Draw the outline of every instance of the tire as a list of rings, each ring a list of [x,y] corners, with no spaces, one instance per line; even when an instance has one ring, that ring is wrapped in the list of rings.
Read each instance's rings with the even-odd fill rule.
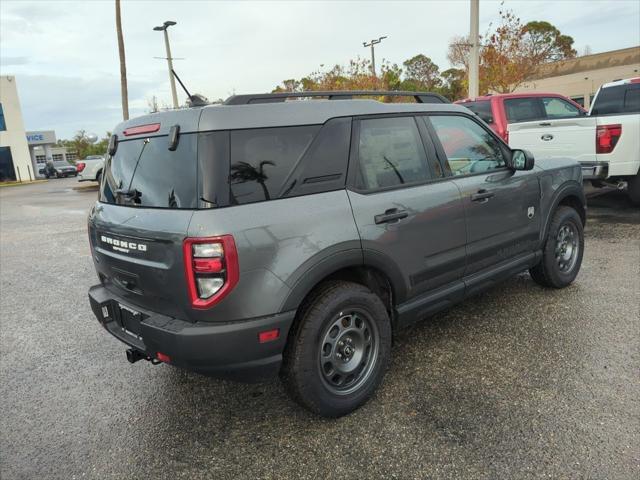
[[[627,185],[627,192],[632,204],[636,206],[640,206],[640,172],[634,176],[629,178]]]
[[[584,233],[582,221],[575,209],[567,206],[559,206],[554,213],[547,233],[542,258],[539,264],[530,269],[531,276],[535,282],[545,287],[558,288],[563,288],[571,284],[575,279],[580,269],[584,250]]]
[[[281,378],[291,397],[301,405],[320,416],[335,418],[350,413],[365,403],[373,394],[381,382],[389,363],[392,334],[390,319],[384,305],[378,296],[362,285],[344,281],[330,281],[319,286],[301,306],[285,352]]]
[[[102,171],[99,171],[96,175],[95,179],[98,184],[102,183],[101,182],[101,179]]]

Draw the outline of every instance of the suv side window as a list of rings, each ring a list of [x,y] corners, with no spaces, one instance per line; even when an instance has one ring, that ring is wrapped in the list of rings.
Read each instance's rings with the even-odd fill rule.
[[[545,118],[545,113],[539,97],[530,97],[528,98],[513,98],[504,100],[504,104],[508,123],[526,122]]]
[[[429,119],[442,146],[449,167],[453,175],[465,175],[493,170],[505,167],[506,163],[501,146],[491,133],[474,121],[467,117],[456,115],[432,115]]]
[[[625,84],[609,87],[601,88],[595,100],[592,110],[591,115],[606,115],[611,114],[634,113],[640,112],[640,83],[634,84]]]
[[[278,198],[283,186],[291,171],[305,152],[321,126],[303,126],[268,128],[230,131],[230,162],[231,204],[242,204],[268,200]]]
[[[361,120],[358,149],[358,168],[356,184],[357,188],[365,190],[375,190],[387,187],[423,182],[431,178],[424,148],[414,117],[389,117],[387,118],[374,118]]]
[[[544,97],[542,100],[546,114],[546,118],[551,119],[560,118],[577,117],[581,115],[581,111],[574,105],[558,97]]]

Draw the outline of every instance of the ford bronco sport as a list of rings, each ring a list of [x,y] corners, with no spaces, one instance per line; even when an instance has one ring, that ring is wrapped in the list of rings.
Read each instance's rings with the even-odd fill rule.
[[[392,333],[527,269],[536,283],[557,289],[571,284],[580,269],[584,245],[585,203],[580,165],[571,161],[536,164],[528,151],[512,150],[472,112],[432,94],[413,93],[416,103],[389,103],[350,97],[367,92],[237,95],[220,105],[151,114],[119,124],[111,140],[98,200],[90,211],[88,221],[92,256],[100,282],[88,291],[93,312],[107,331],[126,344],[128,361],[147,360],[166,363],[210,375],[252,380],[278,374],[297,402],[322,416],[335,417],[349,413],[370,398],[380,383],[390,360]]]

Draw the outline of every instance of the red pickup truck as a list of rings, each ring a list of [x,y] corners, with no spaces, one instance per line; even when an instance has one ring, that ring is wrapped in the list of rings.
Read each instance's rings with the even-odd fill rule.
[[[510,94],[499,94],[482,96],[471,99],[460,100],[455,102],[468,108],[484,121],[502,138],[508,143],[509,139],[508,125],[513,123],[585,116],[587,112],[580,105],[568,98],[558,94],[548,93],[512,93]]]

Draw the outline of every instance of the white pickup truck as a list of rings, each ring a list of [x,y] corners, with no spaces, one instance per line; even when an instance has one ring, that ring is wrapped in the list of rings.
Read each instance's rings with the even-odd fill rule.
[[[582,165],[583,177],[597,187],[612,186],[627,190],[631,201],[640,206],[640,77],[603,84],[597,92],[588,115],[549,119],[519,123],[509,124],[509,145],[514,148],[530,150],[536,158],[574,158]]]
[[[80,160],[75,164],[79,172],[78,181],[95,181],[100,182],[105,162],[105,157],[102,155],[92,155],[87,157],[84,159]]]

